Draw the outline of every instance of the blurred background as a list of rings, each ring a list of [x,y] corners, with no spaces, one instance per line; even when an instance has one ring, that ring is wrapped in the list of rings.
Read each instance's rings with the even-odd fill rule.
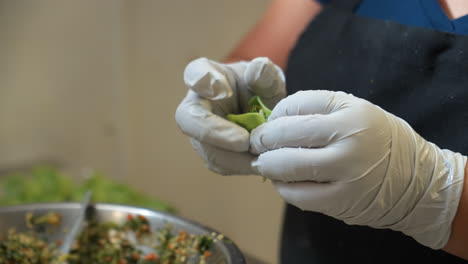
[[[218,230],[232,238],[244,252],[268,263],[277,263],[279,233],[283,204],[270,185],[257,177],[222,177],[209,172],[193,150],[187,138],[178,130],[174,120],[175,109],[186,92],[182,78],[183,69],[188,62],[201,56],[221,60],[258,19],[268,4],[268,0],[244,0],[230,1],[208,0],[175,1],[167,0],[0,0],[0,173],[7,173],[15,169],[42,164],[55,164],[75,178],[92,170],[96,170],[149,196],[169,203],[182,215]]]

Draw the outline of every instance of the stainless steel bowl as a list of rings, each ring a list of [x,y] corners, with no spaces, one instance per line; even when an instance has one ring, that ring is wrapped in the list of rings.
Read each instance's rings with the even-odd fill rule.
[[[141,208],[127,206],[108,204],[96,204],[91,206],[91,210],[98,221],[103,222],[111,221],[120,224],[126,220],[127,214],[139,214],[147,217],[153,230],[164,228],[168,224],[172,224],[175,233],[181,230],[197,235],[206,234],[210,234],[215,231],[209,228],[189,220],[164,213]],[[25,231],[27,228],[25,224],[25,214],[29,212],[36,214],[44,214],[50,212],[56,212],[62,215],[62,226],[58,229],[61,231],[51,232],[47,232],[47,238],[51,241],[63,238],[63,229],[69,228],[72,224],[75,217],[78,215],[79,203],[47,203],[45,204],[36,204],[5,207],[0,207],[0,234],[4,234],[9,229],[14,228],[19,231]],[[230,264],[246,264],[245,259],[236,245],[229,240],[227,241],[219,241],[215,243],[212,252],[213,253],[208,260],[209,264],[221,263]]]

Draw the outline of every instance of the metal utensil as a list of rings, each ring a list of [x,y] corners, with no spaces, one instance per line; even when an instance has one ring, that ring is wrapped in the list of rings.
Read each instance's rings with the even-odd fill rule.
[[[81,204],[78,215],[70,231],[66,236],[59,250],[61,254],[68,254],[74,241],[80,230],[83,225],[85,218],[86,209],[87,209],[91,198],[92,192],[88,191],[86,194],[84,199]]]

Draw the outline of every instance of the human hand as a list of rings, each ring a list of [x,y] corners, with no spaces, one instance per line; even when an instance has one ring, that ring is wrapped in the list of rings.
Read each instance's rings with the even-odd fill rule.
[[[443,150],[419,136],[405,121],[362,99],[341,92],[319,91],[307,91],[297,93],[281,101],[273,110],[268,122],[253,130],[251,136],[251,147],[254,152],[261,153],[254,165],[261,175],[271,179],[280,195],[288,202],[304,210],[319,212],[344,221],[349,224],[364,225],[376,228],[388,228],[402,232],[412,237],[422,244],[438,250],[446,244],[450,234],[452,221],[456,212],[463,185],[466,157],[448,150]]]
[[[176,122],[180,129],[191,138],[192,145],[204,160],[208,168],[215,172],[225,175],[239,174],[239,175],[256,173],[252,170],[251,163],[255,156],[248,152],[250,144],[248,131],[224,118],[228,114],[237,114],[245,112],[248,107],[248,101],[254,95],[258,95],[268,107],[272,107],[286,95],[284,74],[281,69],[266,58],[257,58],[248,62],[244,61],[230,64],[225,64],[212,61],[205,58],[200,58],[187,65],[184,74],[184,80],[189,90],[186,96],[178,107],[176,113]]]

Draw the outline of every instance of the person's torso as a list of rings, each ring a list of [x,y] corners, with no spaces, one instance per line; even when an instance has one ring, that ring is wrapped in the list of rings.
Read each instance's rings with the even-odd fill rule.
[[[423,137],[441,147],[468,154],[468,142],[464,137],[468,129],[468,108],[465,103],[468,99],[468,36],[462,36],[406,25],[392,21],[357,16],[352,13],[354,0],[334,0],[308,27],[301,36],[289,59],[286,75],[288,92],[291,94],[300,90],[321,89],[347,92],[367,100],[404,119]],[[288,205],[285,218],[282,242],[282,263],[347,263],[464,263],[464,261],[441,251],[435,251],[420,245],[411,238],[400,233],[389,230],[379,230],[361,226],[349,226],[340,221],[312,212],[305,212]]]
[[[438,0],[363,0],[355,10],[355,14],[360,16],[385,20],[395,21],[401,24],[426,28],[430,28],[441,31],[459,34],[463,34],[468,35],[468,16],[464,16],[453,20],[446,15]],[[329,4],[330,0],[320,0],[318,1],[325,5]]]

